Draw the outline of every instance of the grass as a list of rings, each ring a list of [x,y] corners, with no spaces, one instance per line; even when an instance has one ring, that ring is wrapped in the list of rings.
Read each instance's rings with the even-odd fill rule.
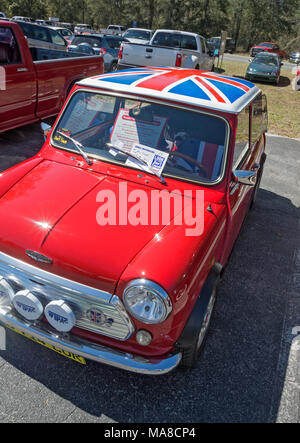
[[[271,84],[257,82],[256,85],[266,94],[268,102],[269,126],[268,132],[270,133],[292,138],[300,139],[300,91],[296,91],[292,90],[291,83],[293,76],[290,70],[282,69],[281,74],[280,82],[278,86]],[[224,73],[240,77],[244,77],[247,66],[246,63],[235,62],[224,60],[222,66],[221,72]]]

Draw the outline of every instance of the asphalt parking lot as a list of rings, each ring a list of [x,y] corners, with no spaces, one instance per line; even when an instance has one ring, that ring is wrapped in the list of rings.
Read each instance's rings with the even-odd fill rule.
[[[7,331],[7,350],[0,352],[0,422],[76,422],[129,423],[256,422],[299,422],[300,354],[296,333],[300,323],[300,230],[299,217],[300,195],[300,141],[268,136],[267,143],[268,156],[256,206],[250,213],[243,227],[220,286],[219,297],[206,346],[196,369],[185,372],[180,370],[158,377],[137,375],[90,362],[87,366],[80,365],[11,332]],[[0,134],[0,172],[38,152],[44,142],[37,124]]]

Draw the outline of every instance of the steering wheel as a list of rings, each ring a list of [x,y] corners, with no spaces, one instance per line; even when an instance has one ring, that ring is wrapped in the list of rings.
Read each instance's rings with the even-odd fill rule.
[[[206,170],[205,166],[196,160],[194,158],[180,152],[176,151],[172,151],[169,153],[169,157],[173,156],[181,158],[185,160],[189,163],[191,163],[197,166],[199,169],[204,178],[207,178],[208,176],[207,170]]]

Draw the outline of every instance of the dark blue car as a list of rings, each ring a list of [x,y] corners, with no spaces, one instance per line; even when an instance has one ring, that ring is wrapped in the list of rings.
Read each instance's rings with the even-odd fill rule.
[[[99,34],[75,34],[71,44],[68,48],[69,51],[80,52],[87,54],[97,54],[95,55],[103,54],[104,58],[104,67],[106,72],[115,71],[117,68],[118,57],[119,49],[120,45],[124,39],[119,36],[114,36]]]

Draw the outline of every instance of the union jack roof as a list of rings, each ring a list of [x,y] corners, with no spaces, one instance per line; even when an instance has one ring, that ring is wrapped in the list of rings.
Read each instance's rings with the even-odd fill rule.
[[[128,69],[109,73],[85,79],[79,82],[79,86],[94,87],[126,93],[126,92],[158,99],[166,99],[187,104],[191,104],[238,114],[260,91],[254,84],[246,80],[216,73],[203,71],[182,69],[183,68],[167,68],[149,67],[143,68]]]

